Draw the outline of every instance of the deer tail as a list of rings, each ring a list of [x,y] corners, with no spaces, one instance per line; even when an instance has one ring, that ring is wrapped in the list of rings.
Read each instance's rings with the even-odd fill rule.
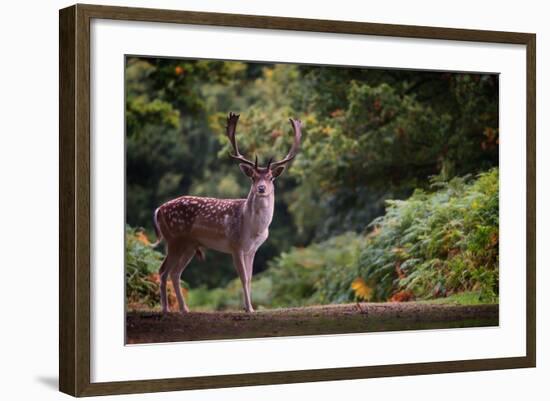
[[[157,247],[162,241],[163,239],[162,233],[159,227],[158,222],[158,216],[159,208],[157,208],[154,213],[153,219],[153,223],[156,236],[157,236],[157,240],[156,242],[149,245],[153,248]]]

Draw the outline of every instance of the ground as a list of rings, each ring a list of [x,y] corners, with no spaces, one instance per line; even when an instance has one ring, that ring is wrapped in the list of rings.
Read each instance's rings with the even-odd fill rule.
[[[127,343],[131,344],[201,340],[209,340],[329,334],[451,328],[498,326],[499,322],[498,305],[446,305],[409,302],[410,303],[362,303],[267,310],[252,313],[238,312],[192,312],[185,314],[135,311],[127,313],[126,329]]]

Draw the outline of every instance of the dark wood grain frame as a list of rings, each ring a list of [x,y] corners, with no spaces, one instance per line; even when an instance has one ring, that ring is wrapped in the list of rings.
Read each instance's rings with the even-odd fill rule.
[[[60,222],[59,353],[59,387],[61,391],[74,396],[85,396],[272,384],[367,378],[501,369],[536,367],[536,268],[535,264],[536,236],[536,189],[535,185],[536,173],[535,155],[536,137],[536,34],[337,21],[213,13],[85,5],[79,4],[60,10],[59,18],[60,96],[59,112],[60,130],[59,209]],[[527,88],[527,178],[526,277],[527,281],[526,332],[526,356],[518,357],[323,369],[180,378],[90,383],[90,88],[90,22],[92,18],[104,19],[254,28],[415,38],[517,44],[526,46]]]

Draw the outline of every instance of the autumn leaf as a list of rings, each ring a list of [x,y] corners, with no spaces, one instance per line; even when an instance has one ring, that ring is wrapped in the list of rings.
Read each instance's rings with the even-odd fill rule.
[[[414,294],[409,290],[403,290],[396,293],[390,298],[390,302],[406,302],[410,301],[414,299]]]
[[[357,298],[369,301],[372,296],[372,288],[370,288],[364,280],[363,278],[359,277],[358,277],[352,282],[351,286]]]
[[[138,231],[140,232],[136,233],[136,239],[140,242],[145,245],[150,245],[150,242],[148,238],[144,232],[142,231]]]

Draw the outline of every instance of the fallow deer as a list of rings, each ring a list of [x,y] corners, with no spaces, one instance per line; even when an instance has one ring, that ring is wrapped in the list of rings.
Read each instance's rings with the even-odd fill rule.
[[[158,240],[156,246],[163,238],[166,242],[166,256],[159,270],[160,280],[161,304],[164,314],[168,311],[166,284],[169,276],[175,290],[180,312],[184,313],[189,311],[181,292],[180,283],[181,274],[195,255],[204,258],[203,247],[232,255],[233,263],[242,284],[244,295],[244,304],[246,312],[253,312],[251,297],[251,282],[253,271],[253,263],[256,252],[268,237],[268,229],[273,217],[274,209],[274,180],[281,175],[288,163],[294,159],[299,149],[301,138],[301,121],[290,119],[294,134],[294,141],[288,154],[280,161],[274,162],[270,159],[266,167],[258,167],[258,158],[253,162],[245,158],[239,151],[235,135],[239,116],[230,112],[227,119],[226,134],[234,151],[229,156],[237,161],[242,172],[251,179],[251,187],[246,199],[221,199],[205,197],[183,196],[167,202],[154,211],[154,226]]]

